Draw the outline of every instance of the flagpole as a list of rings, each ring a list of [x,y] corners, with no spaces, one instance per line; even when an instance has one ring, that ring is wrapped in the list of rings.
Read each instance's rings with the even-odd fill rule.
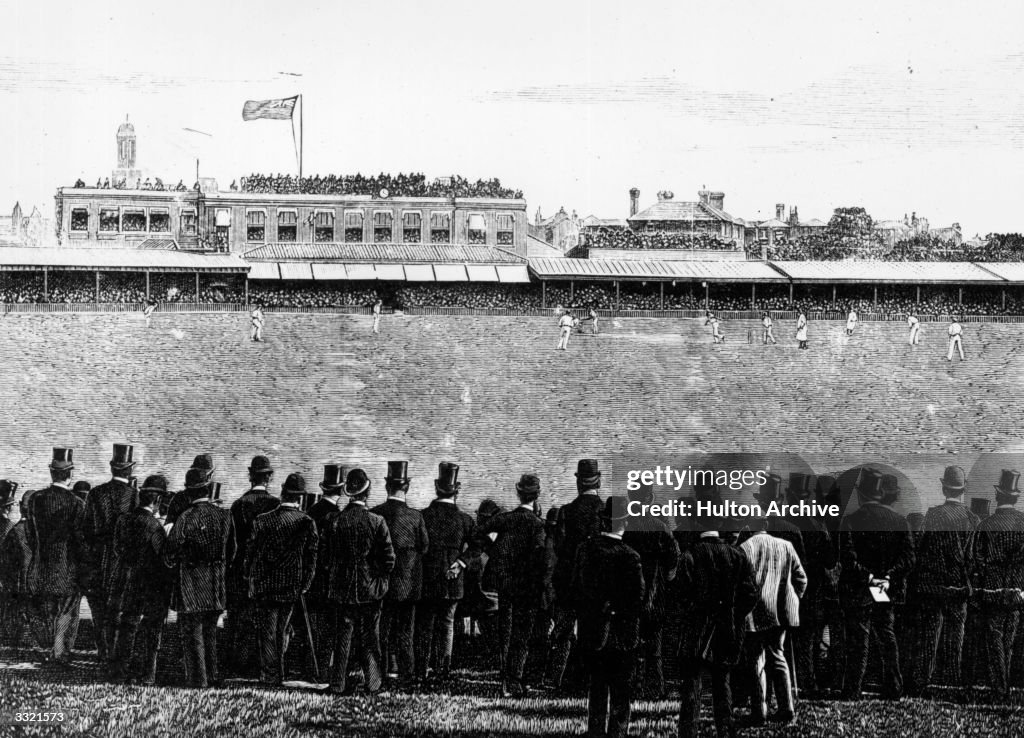
[[[299,98],[300,107],[299,154],[299,177],[300,183],[303,175],[303,158],[304,136],[303,128],[304,126],[304,106],[303,97],[300,93]]]

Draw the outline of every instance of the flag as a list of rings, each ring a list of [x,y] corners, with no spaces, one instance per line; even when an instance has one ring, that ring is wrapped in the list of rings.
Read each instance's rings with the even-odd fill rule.
[[[288,98],[271,100],[255,101],[250,100],[245,102],[242,113],[243,121],[249,121],[257,119],[291,120],[293,115],[298,96]]]

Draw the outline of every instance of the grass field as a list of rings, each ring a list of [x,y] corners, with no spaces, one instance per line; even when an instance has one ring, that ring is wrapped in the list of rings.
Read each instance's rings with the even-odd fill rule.
[[[781,452],[798,452],[816,472],[831,471],[869,458],[897,465],[920,495],[903,500],[904,511],[936,502],[941,466],[956,461],[972,472],[972,490],[987,497],[1005,452],[1024,465],[1024,435],[1015,412],[1022,402],[1024,330],[1014,325],[969,324],[965,336],[967,363],[945,361],[945,326],[925,325],[920,346],[909,347],[903,323],[864,323],[853,338],[844,337],[842,323],[812,323],[810,350],[797,351],[788,326],[778,326],[779,346],[746,342],[754,322],[726,322],[727,343],[713,346],[702,321],[650,319],[605,320],[600,336],[573,336],[568,352],[557,352],[554,319],[386,316],[379,336],[370,335],[370,317],[269,314],[265,344],[249,342],[247,316],[240,314],[160,314],[148,331],[139,315],[9,315],[0,322],[0,349],[6,360],[0,386],[0,474],[30,487],[45,484],[50,445],[75,447],[76,477],[102,482],[113,441],[135,442],[141,475],[162,471],[176,488],[195,453],[212,452],[229,501],[246,489],[245,468],[254,453],[268,453],[282,477],[299,470],[315,485],[323,462],[335,460],[366,466],[375,485],[370,502],[382,500],[385,460],[408,457],[413,481],[409,502],[420,507],[429,501],[438,460],[462,463],[462,506],[472,508],[486,496],[510,504],[519,473],[534,471],[542,477],[544,508],[573,496],[575,463],[579,457],[596,456],[606,470],[626,455],[641,454],[696,460],[702,452],[745,452],[763,460]],[[171,687],[147,690],[85,682],[73,684],[48,673],[1,671],[0,697],[3,710],[62,706],[75,715],[70,731],[83,735],[574,735],[584,727],[582,701],[503,701],[484,688],[468,695],[332,699],[299,689],[280,693],[241,688],[198,693]],[[873,735],[1022,735],[1024,721],[1019,709],[914,701],[899,704],[803,703],[799,728],[773,733],[800,736]],[[640,703],[633,734],[671,734],[676,706],[668,703]]]

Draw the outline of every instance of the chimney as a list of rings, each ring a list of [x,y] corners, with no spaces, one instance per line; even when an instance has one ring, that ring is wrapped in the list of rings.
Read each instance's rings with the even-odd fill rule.
[[[665,201],[672,200],[674,196],[674,193],[670,191],[658,191],[657,196],[659,202]]]
[[[777,203],[776,206],[776,219],[783,222],[785,215],[785,207],[783,203]]]
[[[792,206],[790,210],[789,224],[794,227],[799,225],[798,209],[796,206]]]
[[[709,192],[709,205],[714,208],[720,210],[724,210],[724,201],[725,193],[721,192]]]
[[[630,199],[629,217],[635,216],[638,212],[638,206],[640,193],[639,189],[635,187],[629,190]]]
[[[709,205],[710,203],[709,199],[711,194],[708,190],[699,190],[698,195],[700,204]]]

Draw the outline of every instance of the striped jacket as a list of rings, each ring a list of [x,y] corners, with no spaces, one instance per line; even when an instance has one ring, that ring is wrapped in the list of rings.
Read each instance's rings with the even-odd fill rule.
[[[1024,589],[1024,513],[1014,508],[999,506],[992,514],[979,524],[975,548],[976,563],[980,573],[979,586],[984,589],[994,590],[1010,588]]]
[[[65,597],[81,592],[89,561],[88,550],[83,535],[84,503],[69,490],[53,485],[48,488],[32,493],[29,503],[29,517],[28,540],[32,553],[29,575],[29,587],[34,595],[47,597]]]
[[[970,573],[973,566],[975,530],[979,523],[978,517],[960,502],[948,501],[944,504],[930,508],[925,517],[923,533],[917,548],[915,570],[911,579],[911,590],[919,596],[966,599],[970,588]]]
[[[807,576],[794,547],[790,542],[763,531],[752,536],[740,546],[752,566],[755,585],[759,591],[759,597],[747,621],[747,631],[763,631],[779,627],[790,628],[800,626],[799,609],[800,599],[807,589]]]

